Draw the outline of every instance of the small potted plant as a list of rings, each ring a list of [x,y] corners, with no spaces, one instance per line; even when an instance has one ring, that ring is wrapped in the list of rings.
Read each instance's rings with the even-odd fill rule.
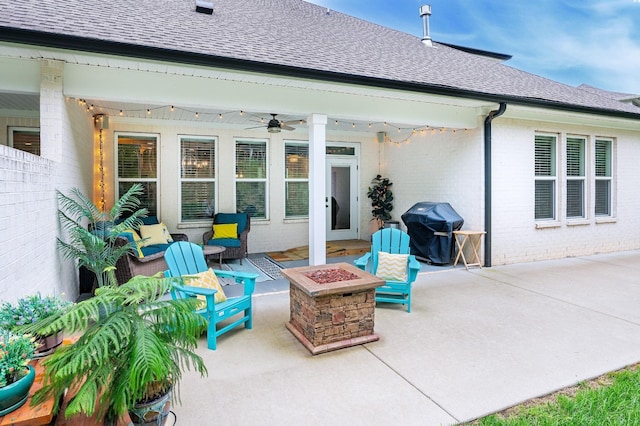
[[[169,402],[175,396],[183,371],[193,368],[202,375],[207,373],[203,360],[195,352],[199,336],[207,327],[207,321],[195,312],[198,302],[197,298],[175,301],[163,297],[172,287],[175,278],[166,278],[160,274],[154,277],[136,276],[121,286],[104,286],[96,289],[95,296],[77,303],[61,313],[30,326],[37,330],[51,331],[62,328],[66,332],[79,336],[75,343],[64,345],[43,361],[45,372],[43,387],[32,397],[33,404],[41,403],[52,397],[56,402],[69,389],[64,417],[80,414],[104,416],[105,420],[115,421],[142,402],[142,408],[130,413],[133,423],[140,424],[135,419],[157,411],[161,420],[154,424],[163,424],[168,414]]]
[[[371,199],[372,205],[372,221],[376,221],[379,229],[383,228],[385,222],[391,220],[391,215],[390,213],[393,209],[392,200],[393,202],[393,195],[390,187],[393,185],[388,178],[384,178],[378,174],[372,181],[367,193],[368,198]]]
[[[0,328],[19,332],[21,327],[25,325],[34,323],[40,320],[54,315],[67,309],[73,303],[56,296],[43,296],[39,293],[21,298],[14,304],[5,301],[0,308]],[[37,331],[33,333],[39,346],[36,350],[36,356],[44,356],[54,351],[62,342],[62,333],[59,330],[45,335]]]
[[[0,329],[0,417],[15,410],[22,406],[28,398],[29,391],[35,379],[35,369],[28,364],[33,358],[35,350],[37,346],[33,337],[29,335],[17,334],[5,329]]]

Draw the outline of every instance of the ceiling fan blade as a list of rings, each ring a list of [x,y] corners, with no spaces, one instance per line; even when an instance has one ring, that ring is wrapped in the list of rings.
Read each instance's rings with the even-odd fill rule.
[[[280,124],[280,128],[286,130],[291,131],[295,130],[295,128],[287,125],[285,123],[281,122]]]
[[[264,125],[259,125],[261,126],[257,126],[246,128],[244,129],[247,130],[261,128],[267,127]]]
[[[280,123],[284,125],[299,125],[306,124],[306,120],[288,120],[286,121],[281,121]]]

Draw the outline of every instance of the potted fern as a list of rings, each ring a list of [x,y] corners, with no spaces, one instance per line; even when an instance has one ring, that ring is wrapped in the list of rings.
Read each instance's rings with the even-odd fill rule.
[[[72,188],[70,196],[57,191],[59,205],[58,214],[63,229],[67,230],[68,242],[58,237],[57,244],[59,249],[66,259],[78,262],[78,266],[83,266],[93,273],[95,277],[94,289],[106,285],[116,285],[115,266],[118,259],[134,248],[132,242],[125,245],[116,245],[115,241],[121,233],[138,225],[142,217],[146,216],[148,210],[139,208],[140,202],[138,196],[143,195],[143,188],[141,184],[134,184],[114,205],[109,211],[102,211],[85,195],[78,188]]]
[[[177,390],[183,371],[193,368],[203,376],[208,372],[202,360],[195,352],[198,337],[207,328],[206,320],[194,312],[197,299],[174,301],[162,296],[171,289],[174,278],[136,276],[122,286],[106,286],[96,289],[95,296],[77,303],[64,312],[35,323],[31,327],[42,332],[63,328],[68,335],[79,335],[75,343],[62,346],[44,361],[45,374],[43,387],[33,397],[33,404],[41,403],[52,397],[56,402],[69,389],[64,417],[69,417],[77,414],[94,415],[113,421],[119,419],[139,402],[147,405],[130,415],[132,420],[154,411],[149,405],[150,400],[160,397],[159,405],[166,409],[159,414],[161,421],[153,424],[163,424],[168,412],[167,400],[176,400]]]

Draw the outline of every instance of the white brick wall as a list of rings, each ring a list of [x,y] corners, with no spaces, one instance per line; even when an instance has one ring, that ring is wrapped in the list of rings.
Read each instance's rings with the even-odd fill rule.
[[[631,132],[606,130],[601,128],[501,119],[493,122],[493,161],[494,167],[493,230],[492,261],[493,265],[558,258],[640,248],[640,202],[637,194],[640,178],[636,159],[640,157],[640,136]],[[557,227],[537,229],[534,217],[534,137],[536,131],[560,133],[560,141],[567,134],[583,135],[592,139],[597,136],[615,138],[614,161],[614,178],[617,189],[615,222],[601,223],[594,218],[592,203],[588,203],[585,225],[568,225],[567,221],[560,216]]]
[[[41,109],[41,129],[44,122],[47,130],[41,132],[41,143],[43,151],[57,158],[40,157],[5,146],[0,146],[0,300],[13,301],[19,297],[37,292],[44,294],[65,294],[68,299],[74,300],[77,295],[77,272],[74,265],[61,259],[56,248],[56,238],[59,234],[55,190],[67,191],[70,187],[77,186],[84,190],[90,187],[91,177],[92,125],[85,112],[75,104],[66,102],[62,93],[62,81],[58,79],[55,87],[49,87],[41,94],[41,103],[47,106]],[[43,80],[50,81],[48,74],[53,72],[54,80],[62,74],[60,64],[47,64],[43,69]],[[0,125],[14,124],[18,119],[4,118]]]
[[[519,121],[501,118],[493,122],[493,156],[492,265],[549,259],[640,248],[640,199],[637,195],[637,189],[640,185],[640,171],[636,163],[640,155],[640,137],[637,133],[537,122]],[[615,223],[598,223],[591,213],[587,225],[569,226],[563,220],[557,228],[536,229],[534,217],[534,135],[536,130],[616,138],[616,162],[617,210]],[[385,144],[381,158],[382,174],[393,181],[394,203],[393,218],[397,219],[414,204],[421,201],[449,202],[465,221],[463,229],[484,230],[484,136],[480,121],[478,127],[467,131],[426,133],[412,137],[409,144]],[[366,198],[365,207],[370,206]],[[481,246],[481,257],[485,250]]]

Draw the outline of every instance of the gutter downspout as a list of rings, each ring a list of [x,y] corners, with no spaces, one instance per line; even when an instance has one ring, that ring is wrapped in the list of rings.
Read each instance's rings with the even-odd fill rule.
[[[491,162],[492,152],[492,128],[491,124],[494,119],[502,115],[506,110],[507,104],[504,102],[500,102],[498,110],[494,110],[489,113],[484,122],[484,152],[485,174],[485,229],[486,233],[485,237],[484,254],[484,267],[491,267],[491,257],[492,217],[492,166]]]

